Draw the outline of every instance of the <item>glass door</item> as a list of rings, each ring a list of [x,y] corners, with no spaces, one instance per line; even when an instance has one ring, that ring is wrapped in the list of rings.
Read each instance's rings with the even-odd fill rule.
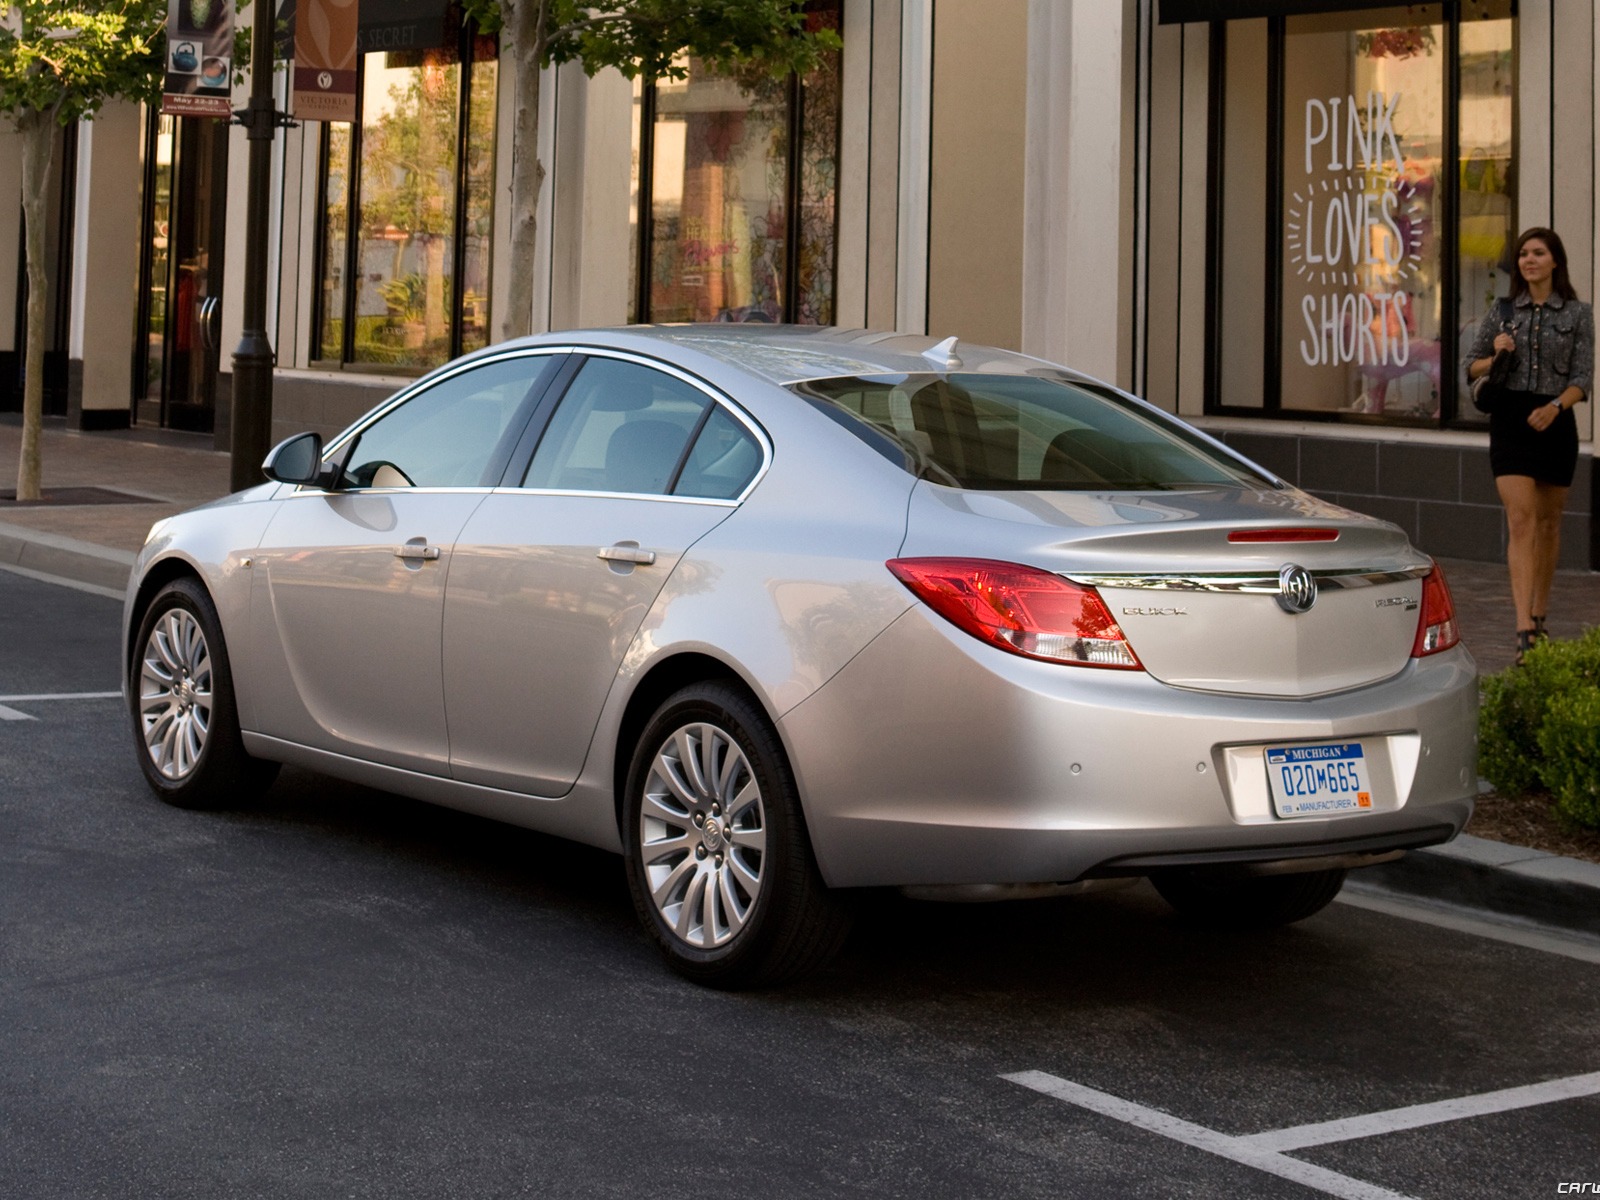
[[[162,425],[161,401],[164,381],[172,205],[172,169],[177,117],[152,113],[145,137],[144,196],[139,316],[136,343],[137,364],[134,385],[134,424]]]
[[[135,382],[135,416],[139,422],[192,431],[211,432],[215,424],[216,383],[220,364],[220,311],[226,207],[227,124],[216,120],[156,115],[147,134],[146,194],[138,373]]]

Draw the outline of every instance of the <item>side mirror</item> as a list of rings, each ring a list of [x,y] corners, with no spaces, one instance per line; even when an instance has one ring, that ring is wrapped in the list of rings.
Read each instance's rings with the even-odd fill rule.
[[[316,432],[307,432],[286,439],[271,450],[262,464],[263,473],[274,482],[299,485],[315,485],[323,483],[322,456],[322,439]]]

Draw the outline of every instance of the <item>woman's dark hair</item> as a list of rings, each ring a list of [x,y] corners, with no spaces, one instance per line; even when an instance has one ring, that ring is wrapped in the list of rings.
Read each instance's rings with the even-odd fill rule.
[[[1532,227],[1520,235],[1510,256],[1511,270],[1511,288],[1509,297],[1513,302],[1528,290],[1528,285],[1517,265],[1522,248],[1531,240],[1541,240],[1551,253],[1555,265],[1552,275],[1552,290],[1566,301],[1575,301],[1578,295],[1569,278],[1567,252],[1558,234],[1546,227]]]

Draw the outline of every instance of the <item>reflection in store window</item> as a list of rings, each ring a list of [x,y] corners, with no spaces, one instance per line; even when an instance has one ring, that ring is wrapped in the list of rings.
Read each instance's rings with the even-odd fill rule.
[[[1508,254],[1517,230],[1514,207],[1513,106],[1514,93],[1512,0],[1482,0],[1469,6],[1460,27],[1458,302],[1456,319],[1462,346],[1469,343],[1482,317],[1497,297],[1508,295],[1510,282]],[[1457,415],[1487,423],[1471,402],[1465,373],[1457,373]]]
[[[783,314],[788,226],[787,162],[789,157],[786,82],[767,81],[750,91],[691,62],[688,79],[657,84],[651,197],[650,316],[657,321],[780,320]]]
[[[635,90],[640,112],[653,111],[653,121],[636,123],[634,150],[635,223],[632,230],[634,271],[644,270],[645,287],[635,286],[632,319],[654,321],[708,321],[830,323],[834,313],[839,89],[839,54],[834,52],[807,78],[736,80],[711,72],[697,60],[686,61],[687,78],[657,82],[648,100],[642,87]],[[812,27],[838,28],[838,3],[814,1],[806,6]],[[646,222],[647,250],[639,254],[639,218]]]
[[[325,139],[318,346],[323,359],[410,369],[426,368],[487,343],[496,47],[492,39],[467,37],[459,47],[367,54],[363,61],[360,125],[329,124]],[[464,53],[470,87],[462,88]],[[462,123],[468,126],[463,155]]]
[[[456,143],[459,64],[436,53],[417,66],[403,65],[406,55],[367,55],[361,110],[361,195],[355,290],[353,361],[423,367],[449,358],[449,291],[453,283]]]

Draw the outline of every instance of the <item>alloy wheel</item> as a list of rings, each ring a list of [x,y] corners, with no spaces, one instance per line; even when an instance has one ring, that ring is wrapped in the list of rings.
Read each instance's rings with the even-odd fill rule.
[[[167,780],[180,781],[192,774],[204,750],[210,730],[213,706],[211,657],[201,625],[186,608],[174,607],[161,616],[151,628],[143,651],[138,702],[144,744],[156,769]]]
[[[745,752],[728,732],[711,723],[697,722],[677,727],[655,751],[647,775],[635,834],[651,900],[667,928],[685,944],[706,951],[726,944],[743,929],[761,893],[766,849],[765,814],[761,792]]]

